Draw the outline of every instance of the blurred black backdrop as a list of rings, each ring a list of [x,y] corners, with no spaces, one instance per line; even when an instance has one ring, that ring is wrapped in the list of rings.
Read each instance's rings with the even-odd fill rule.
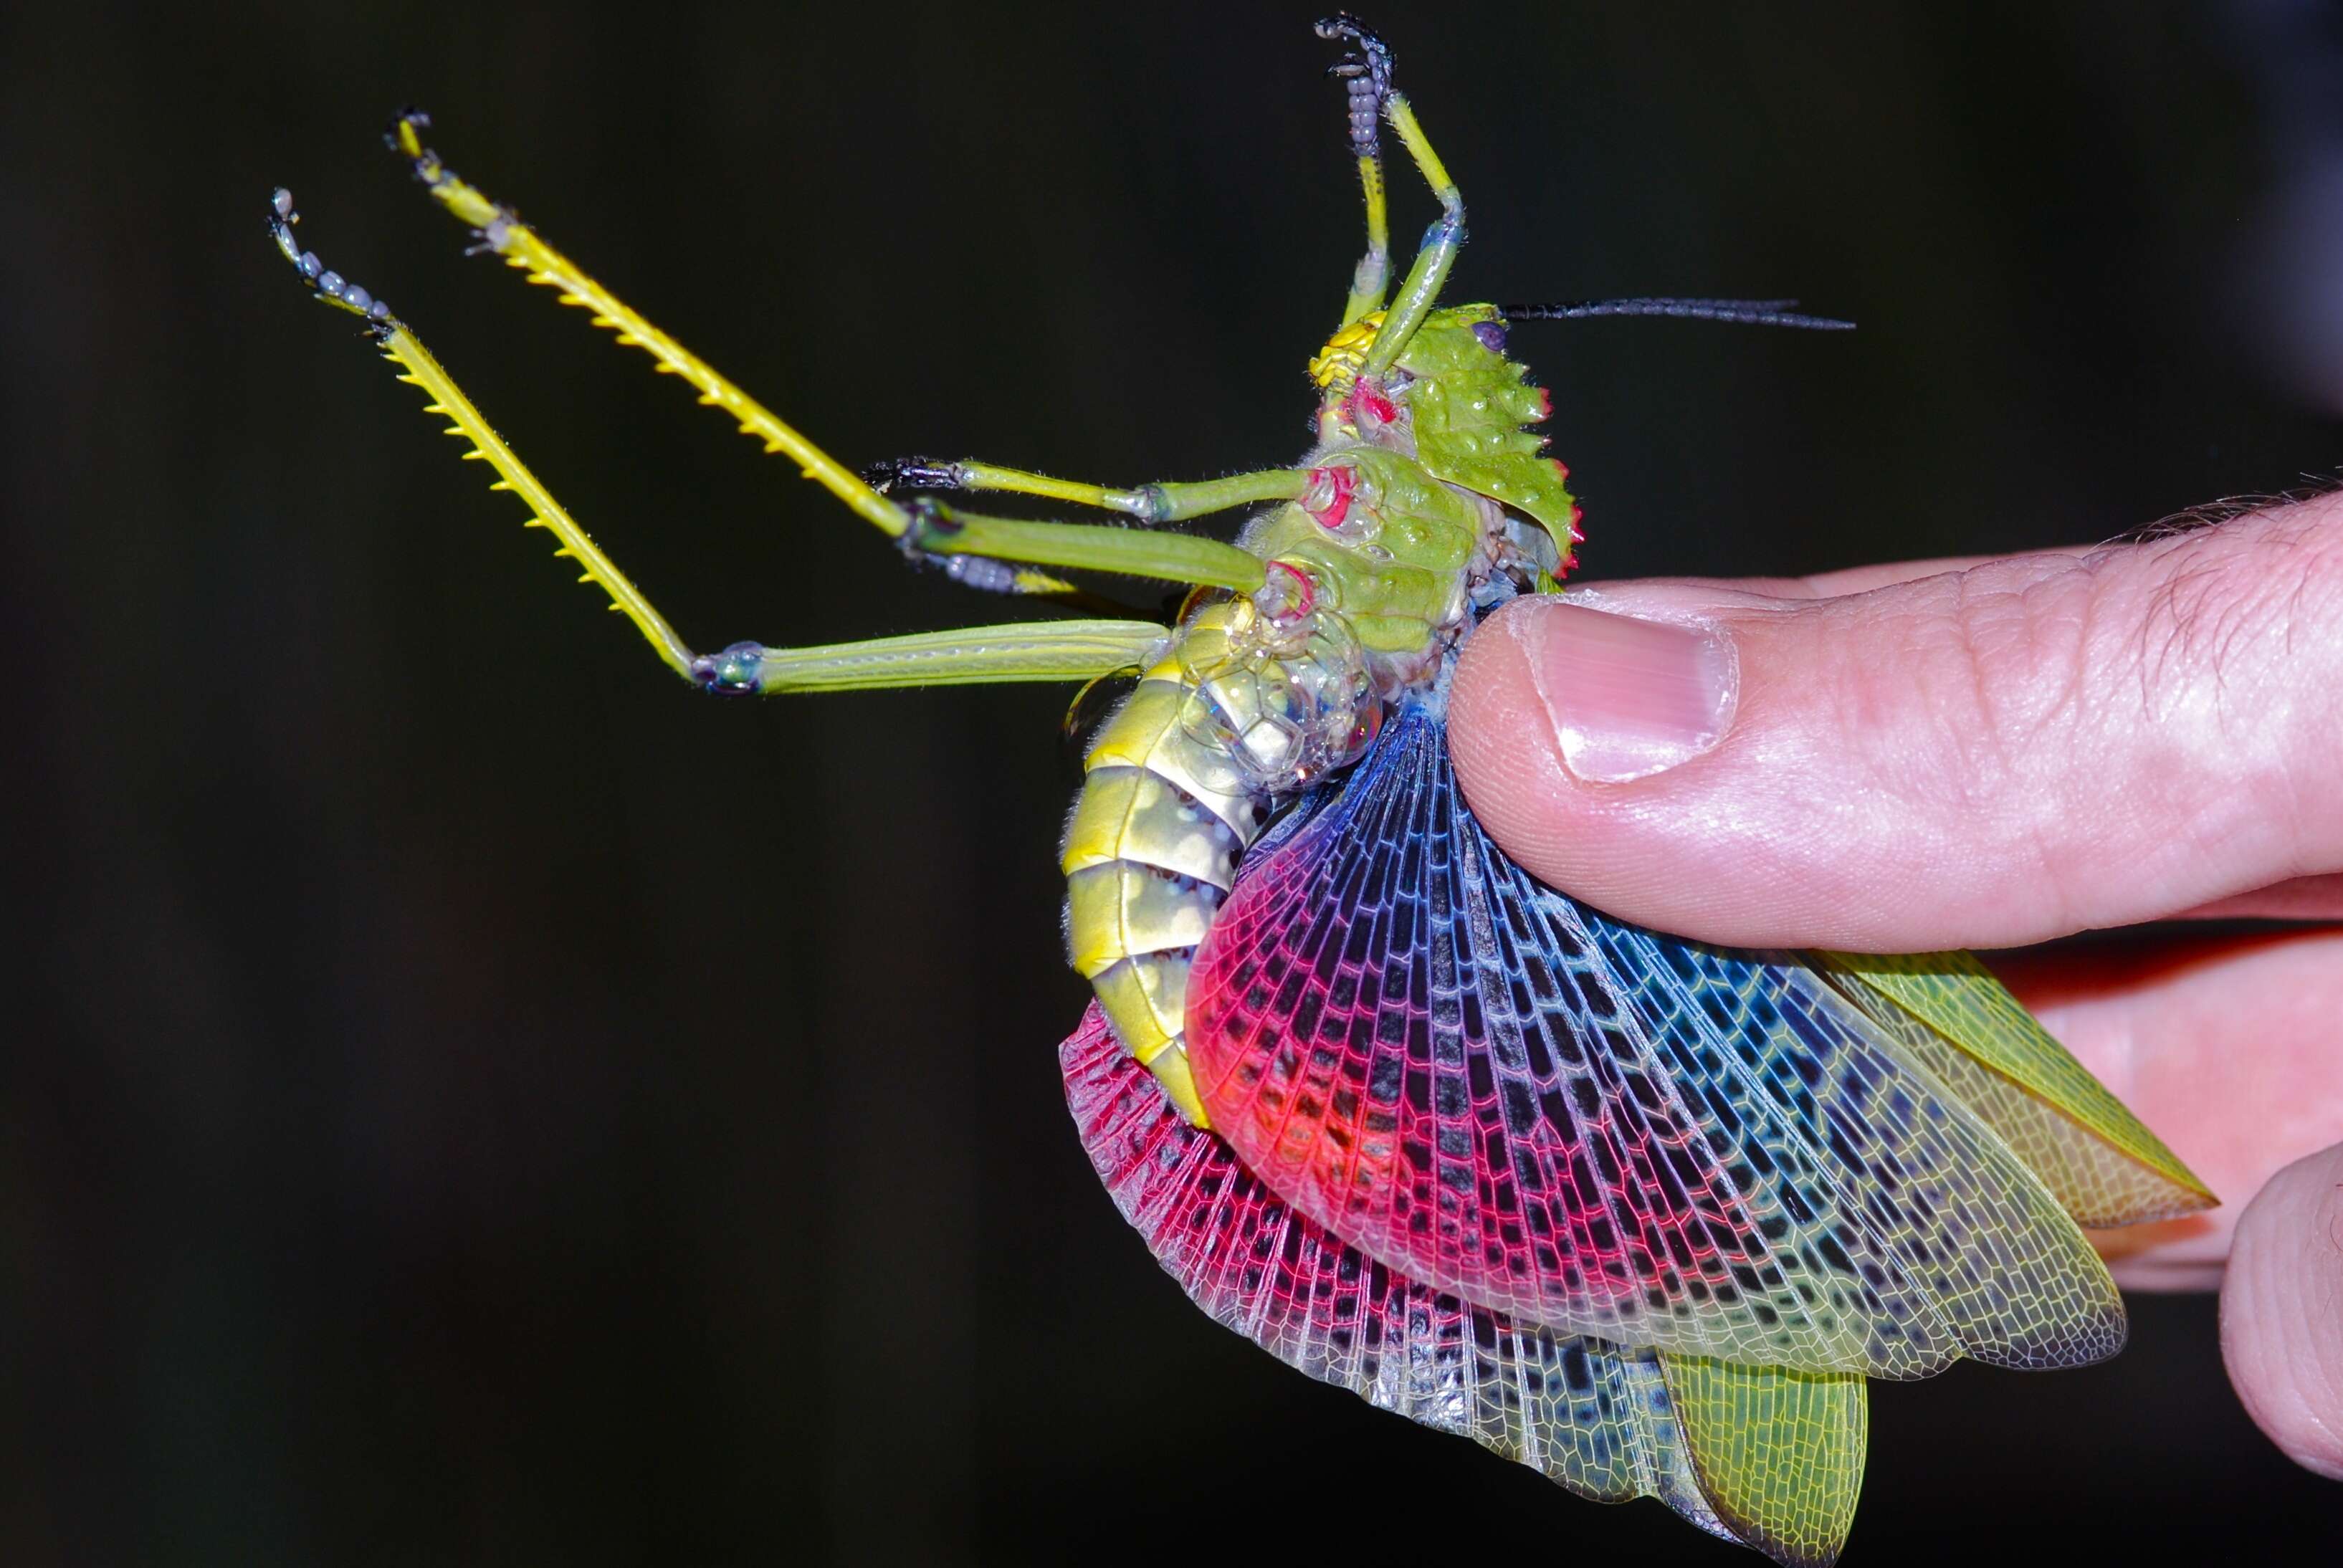
[[[1306,441],[1303,361],[1332,323],[1358,240],[1337,93],[1302,5],[211,5],[15,7],[0,25],[0,428],[7,686],[0,1088],[0,1553],[9,1563],[1069,1562],[1318,1556],[1363,1563],[1475,1554],[1746,1563],[1645,1505],[1608,1511],[1293,1375],[1194,1312],[1111,1211],[1070,1135],[1052,1061],[1086,995],[1060,956],[1054,834],[1076,779],[1053,688],[710,703],[680,689],[441,438],[341,317],[310,307],[262,232],[269,187],[290,185],[325,259],[388,297],[689,638],[812,641],[952,625],[1003,609],[902,569],[875,535],[518,278],[477,259],[373,140],[393,105],[427,104],[449,160],[846,459],[963,453],[1121,483],[1281,462]],[[2318,301],[2250,269],[2311,253],[2283,216],[2331,146],[2332,15],[2312,6],[1420,5],[1374,11],[1471,209],[1462,296],[1792,295],[1863,323],[1854,337],[1618,321],[1520,329],[1587,505],[1591,575],[1775,571],[2101,538],[2221,494],[2283,488],[2343,460],[2343,429],[2246,345],[2317,341]],[[2130,1352],[2093,1371],[1878,1387],[1871,1475],[1849,1562],[2334,1556],[2343,1499],[2267,1447],[2227,1392],[2209,1300],[2139,1299]],[[1432,208],[1403,176],[1394,229],[1412,237]]]

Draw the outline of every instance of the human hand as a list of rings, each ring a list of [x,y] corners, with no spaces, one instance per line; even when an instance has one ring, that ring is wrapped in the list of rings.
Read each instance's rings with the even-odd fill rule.
[[[1728,945],[1897,951],[2016,947],[2096,928],[2213,915],[2343,920],[2343,497],[2325,497],[2140,543],[1994,559],[1909,563],[1794,579],[1611,584],[1508,606],[1467,645],[1451,698],[1451,747],[1471,805],[1513,857],[1544,879],[1625,920]],[[2343,928],[2217,939],[2187,937],[1995,960],[1996,968],[2060,1039],[2227,1201],[2227,1208],[2097,1238],[2127,1286],[2223,1289],[2223,1347],[2232,1380],[2252,1417],[2298,1463],[2343,1480]]]

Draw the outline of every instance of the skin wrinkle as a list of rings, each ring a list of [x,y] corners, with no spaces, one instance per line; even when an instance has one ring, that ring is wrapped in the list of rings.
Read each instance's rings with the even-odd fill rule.
[[[2286,573],[2237,573],[2233,563],[2275,548],[2288,552],[2300,543],[2303,524],[2263,529],[2268,538],[2240,542],[2235,530],[2208,529],[2174,538],[2150,557],[2151,565],[2170,567],[2147,596],[2150,608],[2135,647],[2142,678],[2140,711],[2156,732],[2177,738],[2168,759],[2147,758],[2160,764],[2134,769],[2141,779],[2180,779],[2224,771],[2223,759],[2242,766],[2258,748],[2236,742],[2261,739],[2258,729],[2243,721],[2231,691],[2232,676],[2267,686],[2269,661],[2253,657],[2273,629],[2283,642],[2288,633],[2285,611],[2301,598],[2299,585],[2278,604],[2269,590]],[[2268,831],[2267,785],[2277,785],[2291,807],[2297,792],[2291,771],[2279,768],[2242,775],[2217,805],[2195,801],[2196,810],[2164,813],[2167,824],[2176,819],[2198,859]],[[2113,627],[2123,623],[2123,574],[2101,574],[2113,577],[2083,600],[2094,608],[2117,601],[2103,619]],[[2078,799],[2071,803],[2083,822],[2100,802]],[[2104,728],[2121,737],[2127,719],[2111,712]],[[2299,809],[2285,811],[2290,828],[2303,827]],[[2087,563],[2097,569],[2114,558],[2103,551]],[[2166,619],[2165,636],[2156,639],[2157,612]],[[2243,807],[2251,821],[2232,820]]]
[[[2056,684],[2059,695],[2054,709],[2064,718],[2077,751],[2087,743],[2079,739],[2087,729],[2088,650],[2095,646],[2103,626],[2104,594],[2099,590],[2107,557],[2104,551],[2081,556],[2072,569],[2030,586],[2026,591],[2030,597],[2043,594],[2050,583],[2067,584],[2074,607],[2063,676]],[[2068,878],[2056,875],[2050,879],[2056,893],[2057,924],[2078,926],[2085,923],[2077,889]],[[2107,819],[2093,810],[2094,801],[2074,799],[2070,789],[2067,816],[2074,824],[2090,823],[2095,839],[2104,831]],[[2047,823],[2037,821],[2035,852],[2045,866],[2056,865],[2058,859]]]
[[[2289,660],[2297,655],[2296,639],[2299,627],[2309,623],[2309,618],[2319,613],[2319,608],[2306,604],[2305,600],[2316,585],[2324,583],[2331,588],[2335,587],[2332,574],[2322,574],[2314,568],[2300,574],[2288,598],[2284,641],[2284,652]]]
[[[2013,723],[2003,716],[2017,713],[2035,682],[2001,680],[1996,673],[1997,651],[1986,634],[1999,620],[1985,613],[1984,607],[2002,600],[1972,592],[1984,569],[1956,573],[1952,579],[1955,597],[1951,623],[1966,657],[1961,663],[1970,676],[1978,721],[1974,729],[1994,762],[1986,788],[1997,800],[2010,781],[2024,777],[2028,740],[2040,740],[2049,727],[2053,714],[2066,712],[2071,719],[2077,707],[2071,699],[2077,680],[2061,680],[2053,688],[2059,694],[2034,721]],[[2020,824],[2030,853],[2052,889],[2062,919],[2070,915],[2075,903],[2057,869],[2047,824],[2036,814],[2027,814]],[[2020,646],[2016,656],[2021,669],[2039,667],[2040,618],[2035,611],[2042,584],[2033,583],[2015,593],[2011,625]],[[1996,692],[2008,693],[2006,700],[1997,700]]]
[[[2022,786],[2042,751],[2075,745],[2085,658],[2078,637],[2049,629],[2069,617],[2063,605],[2074,598],[2077,572],[2066,568],[2004,588],[1990,564],[1887,592],[1815,603],[1805,612],[1844,623],[1834,640],[1845,644],[1824,659],[1853,699],[1834,704],[1849,722],[1835,734],[1876,733],[1896,728],[1896,699],[1910,696],[1907,710],[1929,720],[1928,743],[1858,752],[1872,780],[1901,804],[1903,816],[1961,823],[2018,853],[2050,886],[2064,913],[2075,908],[2066,869],[2051,846],[2062,823],[2088,819],[2071,799],[2030,800]],[[1865,648],[1912,648],[1912,688],[1903,692],[1877,679],[1877,662]],[[1947,834],[1941,873],[1965,882],[1977,869],[1958,835]],[[2062,678],[2042,682],[2045,646],[2059,644]]]
[[[2160,723],[2171,716],[2159,709],[2157,693],[2168,689],[2168,670],[2177,654],[2193,653],[2196,649],[2197,622],[2202,612],[2201,593],[2182,603],[2192,585],[2201,579],[2209,587],[2218,582],[2205,563],[2184,563],[2159,583],[2149,597],[2149,613],[2141,619],[2139,658],[2140,718],[2150,725]]]
[[[2308,818],[2309,804],[2305,790],[2303,779],[2290,769],[2278,769],[2274,784],[2284,799],[2288,835],[2298,849],[2311,842],[2312,829]],[[2289,868],[2291,874],[2298,876],[2307,873],[2310,868],[2302,855],[2298,852]]]
[[[2017,672],[2037,669],[2043,662],[2036,649],[2045,638],[2045,584],[2033,581],[2012,594],[1983,580],[1992,574],[1981,568],[1949,578],[1952,603],[1938,622],[1946,648],[1945,669],[1965,684],[1958,710],[1948,710],[1940,700],[1934,712],[1941,749],[1961,787],[1957,793],[1961,819],[1976,820],[1994,837],[2029,846],[2040,872],[2056,879],[2059,869],[2044,850],[2048,837],[2042,809],[2029,809],[2019,783],[2034,770],[2035,758],[2046,744],[2073,738],[2050,734],[2059,711],[2074,714],[2071,678],[2050,684],[2016,678]],[[2064,819],[2068,813],[2066,801],[2047,801],[2048,813]],[[2053,694],[2047,702],[2034,699],[2046,690]]]
[[[1862,817],[1873,802],[1869,790],[1835,790],[1826,779],[1800,791],[1802,809],[1810,816],[1825,812],[1830,819],[1816,836],[1825,841],[1851,841],[1862,833]],[[1825,736],[1858,732],[1879,722],[1875,689],[1866,682],[1841,680],[1816,689],[1820,697],[1830,704],[1828,721],[1820,728]],[[1904,895],[1903,880],[1916,881],[1936,871],[1923,857],[1916,857],[1882,886],[1863,890],[1862,897],[1893,900]],[[1785,613],[1815,617],[1815,605],[1811,603],[1795,607],[1784,606]],[[1866,607],[1860,612],[1875,621],[1875,609]],[[1776,739],[1774,746],[1785,749],[1785,744]],[[1841,668],[1835,659],[1828,667]]]
[[[2335,554],[2324,547],[2335,531],[2321,517],[2296,517],[2265,522],[2249,542],[2262,553],[2276,552],[2281,558],[2280,569],[2245,573],[2230,569],[2237,558],[2252,559],[2230,530],[2208,530],[2175,540],[2175,546],[2201,545],[2173,574],[2169,589],[2153,601],[2171,620],[2167,641],[2202,654],[2212,680],[2210,690],[2193,693],[2205,702],[2212,729],[2251,772],[2235,799],[2253,800],[2266,826],[2273,794],[2283,801],[2288,840],[2298,849],[2289,869],[2298,873],[2310,869],[2298,851],[2309,839],[2297,770],[2287,767],[2283,749],[2262,766],[2251,767],[2271,726],[2268,717],[2239,709],[2230,699],[2231,675],[2259,677],[2256,684],[2283,689],[2298,615],[2317,609],[2309,601],[2318,584],[2332,578]],[[2208,848],[2230,837],[2203,832]],[[2217,590],[2225,580],[2233,586],[2226,597]]]
[[[2013,759],[1999,729],[1981,628],[1963,609],[1970,600],[1969,572],[1946,579],[1954,608],[1950,617],[1926,617],[1921,623],[1923,658],[1914,666],[1922,691],[1917,709],[1932,721],[1932,741],[1909,748],[1908,754],[1928,769],[1921,789],[1908,797],[1907,812],[1922,819],[1948,817],[1975,823],[1984,838],[2005,840],[2029,827],[2009,810],[2006,783],[2013,775]],[[1940,840],[1949,876],[1963,883],[1974,875],[1976,867],[1949,836]],[[1858,654],[1846,659],[1850,676],[1872,685],[1875,674]],[[1883,688],[1883,707],[1892,708],[1892,699]],[[1945,678],[1933,683],[1926,678],[1938,672]]]
[[[2096,774],[2062,766],[2054,754],[2045,772],[2062,785],[2054,820],[2036,816],[2033,847],[2056,901],[2056,924],[2071,929],[2086,925],[2094,854],[2077,856],[2062,847],[2081,834],[2095,853],[2115,823],[2154,817],[2129,789],[2106,789]],[[2056,686],[2069,727],[2062,749],[2069,757],[2097,754],[2104,749],[2104,727],[2091,702],[2093,650],[2120,622],[2107,613],[2112,553],[2099,549],[2079,558],[2069,570],[2031,586],[2027,592],[2037,600],[2055,594],[2074,623]],[[2027,671],[2022,665],[2012,677],[2022,683]]]
[[[2290,667],[2298,657],[2297,639],[2302,627],[2343,618],[2343,539],[2338,539],[2338,527],[2330,522],[2327,527],[2304,526],[2289,543],[2311,550],[2314,558],[2295,580],[2287,597],[2281,638],[2284,663]],[[2289,827],[2295,844],[2305,847],[2312,841],[2311,805],[2306,791],[2307,779],[2291,769],[2279,769],[2279,782],[2286,798]],[[2317,873],[2308,859],[2298,853],[2293,866],[2297,876]]]
[[[2266,635],[2274,628],[2283,639],[2283,615],[2266,617],[2257,613],[2255,608],[2241,604],[2232,608],[2221,628],[2221,635],[2209,652],[2214,681],[2211,701],[2216,723],[2226,733],[2233,715],[2228,699],[2228,671],[2242,652],[2240,640],[2254,640],[2258,630]]]
[[[2141,713],[2156,729],[2201,740],[2234,741],[2254,738],[2232,698],[2232,678],[2270,675],[2269,661],[2251,657],[2268,631],[2276,631],[2283,643],[2294,634],[2288,612],[2299,605],[2306,584],[2300,577],[2278,604],[2268,590],[2288,573],[2241,574],[2232,568],[2235,561],[2268,549],[2292,550],[2311,525],[2291,518],[2287,526],[2267,526],[2241,547],[2235,529],[2210,528],[2174,537],[2156,549],[2149,563],[2171,568],[2148,593],[2133,659],[2141,681]],[[2163,768],[2142,769],[2150,776],[2184,777],[2183,769],[2205,766],[2224,751],[2243,762],[2244,748],[2201,745],[2177,748]],[[2207,845],[2231,839],[2201,820],[2189,825]],[[2268,779],[2293,794],[2293,779],[2283,771],[2273,771]],[[2199,719],[2209,733],[2199,737],[2194,724]]]
[[[2319,1469],[2331,1479],[2343,1480],[2343,1432],[2329,1414],[2343,1403],[2338,1397],[2336,1368],[2330,1364],[2319,1367],[2321,1387],[2305,1401],[2308,1422],[2324,1440],[2318,1447]],[[2338,1189],[2330,1186],[2321,1202],[2318,1222],[2308,1228],[2311,1234],[2324,1239],[2329,1251],[2343,1253],[2343,1204],[2335,1201]],[[2306,1315],[2318,1322],[2333,1323],[2343,1308],[2343,1293],[2334,1283],[2336,1269],[2330,1261],[2329,1275]]]
[[[2205,651],[2217,698],[2227,697],[2230,673],[2257,633],[2275,633],[2284,653],[2292,655],[2297,625],[2307,616],[2316,618],[2323,607],[2306,604],[2306,598],[2335,571],[2332,523],[2322,517],[2250,519],[2175,537],[2157,554],[2164,559],[2182,557],[2150,603],[2151,613],[2142,618],[2142,647],[2157,629],[2158,609],[2166,628],[2165,647],[2156,661],[2160,676],[2176,643],[2186,654]],[[2236,564],[2258,552],[2290,556],[2297,551],[2308,551],[2298,571],[2237,572]],[[2144,711],[2150,719],[2160,717],[2144,693]],[[2287,585],[2282,603],[2269,598],[2281,584]]]

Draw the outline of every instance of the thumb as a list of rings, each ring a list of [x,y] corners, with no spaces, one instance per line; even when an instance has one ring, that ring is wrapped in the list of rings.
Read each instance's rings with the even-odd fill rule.
[[[2239,1218],[2222,1302],[2222,1343],[2229,1374],[2250,1416],[2291,1459],[2321,1475],[2343,1481],[2343,1151],[2340,1144],[2297,1161],[2273,1177]]]
[[[2177,536],[2082,554],[2012,558],[1835,597],[1784,598],[1694,582],[1622,584],[1509,604],[1467,643],[1452,694],[1449,736],[1473,810],[1515,859],[1544,879],[1624,919],[1719,943],[1889,951],[2010,945],[2166,915],[2296,877],[2343,869],[2343,498],[2325,498]]]

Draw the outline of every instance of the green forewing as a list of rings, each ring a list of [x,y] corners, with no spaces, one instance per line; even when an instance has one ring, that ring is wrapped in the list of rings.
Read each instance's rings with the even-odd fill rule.
[[[1954,1093],[1996,1130],[2082,1223],[2104,1227],[2202,1210],[2217,1201],[2181,1161],[2052,1037],[1975,957],[1965,952],[1887,956],[1829,952],[1813,954],[1816,965],[1850,1000],[1914,1049]]]
[[[1785,1564],[1827,1564],[1835,1559],[1851,1524],[1862,1483],[1867,1434],[1867,1392],[1860,1374],[1801,1372],[1696,1357],[1663,1355],[1674,1413],[1705,1500],[1733,1535]]]

